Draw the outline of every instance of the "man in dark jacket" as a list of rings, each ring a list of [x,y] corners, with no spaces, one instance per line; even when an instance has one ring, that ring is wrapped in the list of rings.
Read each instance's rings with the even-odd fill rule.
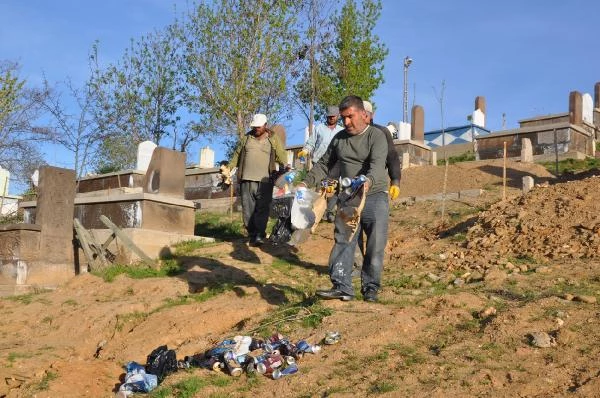
[[[390,199],[394,200],[398,198],[400,191],[399,187],[401,176],[401,167],[399,157],[394,145],[393,140],[388,128],[374,123],[373,119],[374,115],[373,107],[371,103],[367,101],[363,101],[363,104],[369,118],[369,124],[379,129],[385,133],[388,144],[388,151],[386,159],[386,166],[390,180],[390,186],[389,191]]]
[[[339,108],[345,129],[339,132],[332,140],[325,153],[306,176],[302,185],[313,187],[328,175],[328,170],[338,161],[342,178],[347,177],[351,178],[361,175],[366,176],[365,189],[367,193],[360,215],[358,230],[364,230],[366,235],[366,249],[361,282],[361,292],[365,301],[376,302],[381,282],[381,274],[383,267],[384,251],[387,241],[389,206],[387,190],[388,184],[385,166],[388,149],[387,141],[382,131],[368,124],[368,120],[361,97],[348,96],[340,103]],[[334,235],[335,243],[329,258],[329,273],[333,288],[326,290],[319,290],[315,293],[322,298],[331,299],[352,300],[354,296],[351,276],[358,234],[354,232],[348,242],[347,234],[338,220],[341,215],[337,212]]]
[[[251,131],[241,138],[229,163],[229,168],[237,167],[237,175],[240,182],[240,190],[242,205],[243,221],[250,239],[249,244],[256,247],[263,243],[266,236],[266,230],[273,191],[273,182],[270,175],[277,170],[282,170],[283,165],[287,163],[287,155],[278,135],[273,133],[267,127],[267,117],[263,114],[255,114],[250,125]]]

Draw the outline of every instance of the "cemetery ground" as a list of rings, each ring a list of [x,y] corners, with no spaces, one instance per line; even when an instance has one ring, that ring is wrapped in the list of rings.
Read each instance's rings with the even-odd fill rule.
[[[447,192],[481,188],[483,194],[449,199],[445,202],[446,223],[441,222],[442,201],[400,201],[393,204],[380,303],[365,303],[358,294],[353,302],[315,300],[314,290],[329,287],[326,262],[332,242],[332,224],[322,223],[310,240],[294,252],[283,246],[247,247],[237,218],[232,225],[229,215],[198,214],[198,233],[220,238],[216,244],[183,243],[174,248],[172,258],[163,260],[159,271],[117,266],[102,273],[79,275],[59,289],[0,299],[0,397],[112,397],[127,361],[145,362],[147,354],[163,343],[176,350],[179,359],[207,349],[223,339],[240,334],[266,337],[277,331],[295,341],[302,339],[318,344],[327,331],[340,331],[342,340],[298,361],[299,373],[276,381],[260,375],[235,377],[203,369],[181,370],[167,377],[149,397],[220,397],[245,396],[326,397],[380,396],[497,397],[599,396],[600,382],[599,308],[596,301],[600,294],[600,179],[588,172],[558,181],[541,166],[509,162],[507,200],[502,201],[502,161],[461,163],[448,168]],[[444,167],[425,167],[406,170],[401,189],[401,197],[433,194],[442,191]],[[532,175],[540,185],[524,196],[519,192],[523,175]]]

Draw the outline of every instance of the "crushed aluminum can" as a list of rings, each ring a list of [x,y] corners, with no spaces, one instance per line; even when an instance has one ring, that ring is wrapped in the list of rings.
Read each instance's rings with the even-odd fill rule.
[[[290,375],[296,373],[297,373],[298,369],[297,365],[294,363],[295,364],[290,364],[288,365],[284,368],[278,368],[273,371],[271,375],[273,379],[278,379],[284,376]]]
[[[326,345],[332,345],[338,343],[341,338],[341,334],[336,331],[332,331],[334,332],[327,332],[327,333],[323,341]]]
[[[270,355],[261,362],[256,365],[256,369],[258,373],[264,374],[268,374],[272,373],[275,369],[280,367],[283,363],[283,358],[279,355]]]

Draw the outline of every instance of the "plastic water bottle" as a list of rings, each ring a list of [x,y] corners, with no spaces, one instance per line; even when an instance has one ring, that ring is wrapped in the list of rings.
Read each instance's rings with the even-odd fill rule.
[[[295,194],[297,202],[300,203],[304,203],[306,198],[306,194],[307,188],[305,187],[298,187]]]
[[[298,173],[294,170],[292,170],[285,174],[284,178],[287,183],[289,184],[293,183],[294,180],[297,174]]]

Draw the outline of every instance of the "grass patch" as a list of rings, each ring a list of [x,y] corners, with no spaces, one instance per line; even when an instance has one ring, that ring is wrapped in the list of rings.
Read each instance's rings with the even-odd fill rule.
[[[73,306],[73,307],[78,305],[77,301],[73,299],[69,299],[65,301],[61,304],[64,305]]]
[[[388,350],[393,351],[397,354],[401,356],[403,360],[403,367],[409,367],[416,364],[425,363],[426,359],[422,354],[417,351],[414,347],[405,345],[398,343],[393,343],[385,346]]]
[[[56,373],[49,371],[47,371],[40,382],[39,382],[35,388],[36,391],[44,391],[49,389],[49,383],[53,380],[54,380],[58,377]]]
[[[196,213],[195,235],[204,236],[209,236],[221,241],[241,238],[245,236],[245,229],[239,216],[234,217],[233,222],[228,215],[213,213]]]
[[[33,357],[33,354],[25,353],[9,352],[7,359],[8,361],[11,365],[18,359],[24,359]]]
[[[402,275],[387,281],[386,285],[393,288],[396,291],[402,289],[415,289],[419,288],[419,281],[414,278],[413,279],[413,275]]]
[[[271,314],[266,318],[261,321],[258,327],[247,333],[256,332],[260,335],[269,336],[274,328],[283,333],[294,330],[298,326],[314,329],[321,324],[324,318],[334,313],[330,308],[324,307],[317,299],[309,299],[295,304],[289,305]]]
[[[596,168],[600,168],[600,159],[592,158],[588,158],[580,160],[574,159],[569,158],[569,159],[560,160],[558,163],[558,174],[560,175],[566,173],[574,173],[588,170]],[[540,164],[546,168],[550,173],[555,174],[556,172],[556,162],[552,161],[546,162],[540,162]]]
[[[453,164],[461,162],[469,161],[473,161],[476,160],[475,154],[471,151],[468,151],[464,153],[459,155],[453,156],[448,157],[448,160],[449,164]],[[438,165],[445,165],[445,159],[438,159]]]
[[[39,302],[43,304],[50,304],[51,302],[45,298],[38,296],[43,293],[48,292],[48,290],[41,290],[34,292],[20,295],[3,297],[3,299],[11,301],[20,303],[26,305],[30,304],[34,302]]]
[[[369,392],[375,394],[381,394],[397,390],[397,386],[395,384],[384,381],[377,381],[379,382],[372,383],[369,388]]]
[[[114,264],[102,270],[92,272],[92,274],[100,277],[107,282],[111,282],[119,275],[124,274],[133,279],[140,279],[173,276],[180,274],[183,270],[179,262],[170,258],[170,260],[161,261],[161,265],[158,269],[150,267],[143,263],[139,263],[130,265],[120,264]]]
[[[122,331],[125,324],[130,322],[134,322],[138,324],[143,321],[147,318],[149,314],[140,311],[136,311],[128,314],[118,315],[117,318],[117,323],[116,328],[118,331]]]
[[[272,262],[272,267],[281,271],[288,271],[292,269],[292,264],[290,264],[290,262],[285,259],[281,258],[274,258]]]
[[[151,393],[148,397],[155,398],[169,398],[173,397],[182,398],[193,398],[200,390],[209,385],[208,381],[197,376],[192,376],[192,377],[182,380],[171,386],[159,388]]]

